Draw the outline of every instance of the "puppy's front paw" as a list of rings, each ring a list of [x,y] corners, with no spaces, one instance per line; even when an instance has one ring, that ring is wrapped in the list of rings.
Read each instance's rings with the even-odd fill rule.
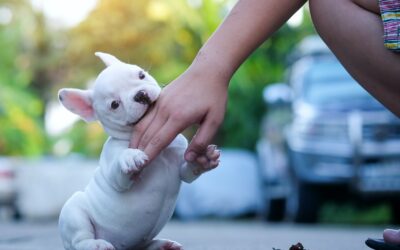
[[[133,149],[129,148],[124,150],[120,157],[119,162],[122,172],[128,175],[132,174],[136,174],[140,172],[143,168],[144,164],[148,161],[148,158],[146,154],[142,151],[138,149]]]
[[[196,159],[198,166],[194,171],[194,174],[198,175],[202,173],[210,170],[216,168],[219,164],[220,150],[218,150],[216,145],[209,145],[205,154],[198,156]]]

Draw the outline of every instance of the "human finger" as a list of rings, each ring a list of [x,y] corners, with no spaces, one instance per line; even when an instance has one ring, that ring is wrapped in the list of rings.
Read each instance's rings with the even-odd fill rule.
[[[181,132],[181,128],[174,122],[173,123],[172,119],[168,119],[166,123],[157,131],[155,133],[153,137],[152,137],[144,150],[144,151],[147,155],[149,158],[149,162],[153,160],[166,146],[170,144],[177,135]]]
[[[138,148],[142,150],[145,149],[157,134],[158,131],[161,130],[166,123],[168,119],[167,115],[160,114],[159,115],[155,115],[155,117],[148,126],[142,135],[140,139],[138,144]]]
[[[131,148],[138,148],[141,139],[147,130],[147,128],[151,125],[153,121],[157,116],[156,116],[158,109],[155,105],[142,119],[141,119],[139,123],[134,126],[129,146]]]
[[[206,118],[200,126],[197,131],[195,135],[191,141],[185,153],[185,160],[192,162],[200,155],[205,153],[207,149],[207,147],[216,133],[220,124],[220,122],[214,118],[210,118],[210,116],[207,116]]]

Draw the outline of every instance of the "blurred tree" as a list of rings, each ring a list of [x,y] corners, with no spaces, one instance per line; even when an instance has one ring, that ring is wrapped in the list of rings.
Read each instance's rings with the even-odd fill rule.
[[[202,17],[197,10],[189,6],[185,0],[164,1],[158,0],[138,0],[134,2],[127,0],[114,1],[110,0],[99,0],[97,7],[91,13],[88,18],[70,32],[66,50],[66,62],[70,71],[65,81],[79,86],[85,83],[89,76],[93,76],[103,67],[93,55],[95,51],[104,51],[115,55],[125,61],[137,64],[152,71],[158,78],[160,82],[169,81],[183,71],[187,65],[194,56],[204,40],[205,36],[216,27],[218,16],[212,17],[215,13],[208,13],[208,19],[214,20],[214,24],[210,21],[202,23]],[[213,1],[203,1],[207,3],[213,3]],[[211,11],[215,11],[215,9],[208,7]],[[214,27],[208,29],[205,25]],[[206,4],[214,6],[215,4]]]
[[[42,153],[45,147],[45,136],[42,124],[43,104],[32,91],[30,84],[33,76],[32,61],[29,53],[31,49],[32,27],[30,23],[33,11],[28,3],[23,0],[15,0],[13,1],[0,1],[0,48],[0,86],[0,154],[13,155],[34,155]],[[20,20],[21,16],[25,17]]]
[[[309,9],[305,8],[301,10],[304,15],[302,25],[295,27],[291,27],[286,24],[275,34],[267,41],[260,46],[245,62],[238,70],[231,81],[229,91],[229,98],[224,122],[221,127],[217,136],[217,143],[229,147],[244,147],[253,150],[258,137],[262,118],[266,108],[263,102],[262,97],[263,88],[270,83],[285,81],[285,70],[288,65],[287,59],[292,50],[299,41],[306,36],[315,33],[309,13]]]
[[[200,7],[194,8],[185,0],[164,1],[158,0],[138,0],[134,2],[127,0],[116,1],[108,0],[99,0],[98,4],[86,19],[68,33],[68,39],[66,43],[64,59],[58,65],[65,70],[63,75],[60,79],[60,86],[67,86],[86,87],[104,66],[94,55],[94,51],[104,51],[115,55],[123,61],[137,64],[151,71],[161,84],[169,81],[182,72],[191,61],[204,41],[219,23],[220,17],[218,13],[221,9],[222,3],[217,4],[210,0],[205,1],[201,8],[204,11],[199,11]],[[83,152],[88,153],[86,146],[80,142],[88,138],[99,138],[91,134],[94,130],[86,130],[82,125],[76,125],[67,136],[72,142],[72,150],[76,152]],[[101,149],[101,142],[96,149],[88,154],[93,155]],[[77,133],[81,136],[73,136]],[[101,141],[102,137],[95,141]]]
[[[82,23],[68,31],[51,28],[41,12],[33,10],[28,0],[0,0],[0,59],[0,154],[36,154],[48,152],[47,144],[48,140],[43,128],[45,104],[56,96],[55,91],[61,86],[77,86],[84,87],[104,66],[92,55],[96,51],[104,51],[114,54],[125,61],[137,64],[151,71],[161,84],[169,82],[185,70],[201,46],[217,27],[232,5],[234,1],[196,0],[123,0],[118,1],[106,0],[99,0],[98,5]],[[286,55],[301,37],[313,32],[307,15],[306,22],[296,29],[285,26],[271,39],[260,47],[237,72],[232,80],[229,92],[230,97],[226,117],[216,139],[221,146],[228,146],[253,148],[258,135],[258,128],[264,108],[261,97],[262,88],[268,83],[282,80]],[[98,153],[105,137],[98,125],[83,126],[79,124],[66,135],[72,142],[73,151],[94,155]],[[89,140],[93,143],[81,143]]]
[[[201,0],[197,1],[179,0],[138,0],[134,1],[126,0],[115,1],[109,0],[99,0],[98,5],[83,22],[69,32],[65,50],[65,55],[61,64],[65,74],[60,80],[60,84],[64,86],[77,86],[84,87],[104,66],[93,55],[95,51],[102,51],[114,54],[124,61],[137,64],[149,70],[161,84],[169,82],[185,70],[201,46],[216,28],[229,10],[228,6],[232,6],[233,1]],[[242,66],[232,79],[229,91],[230,96],[224,123],[219,131],[216,140],[219,145],[224,146],[253,148],[259,133],[259,126],[262,115],[265,110],[262,100],[262,88],[269,83],[283,80],[287,54],[302,37],[314,32],[306,10],[306,19],[300,27],[292,28],[286,25],[280,30],[268,41],[263,44]],[[73,150],[86,151],[82,147],[78,147]],[[75,145],[85,146],[73,139]],[[81,130],[82,126],[76,126],[73,130]],[[86,137],[93,136],[87,131]],[[77,131],[81,136],[86,135]]]

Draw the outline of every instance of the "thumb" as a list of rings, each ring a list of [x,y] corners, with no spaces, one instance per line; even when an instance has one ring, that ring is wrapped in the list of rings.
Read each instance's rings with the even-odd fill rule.
[[[200,155],[204,154],[206,151],[208,146],[211,142],[219,127],[220,124],[221,123],[213,119],[206,119],[201,125],[198,129],[195,135],[192,139],[185,153],[185,160],[191,162],[195,161],[196,158]]]

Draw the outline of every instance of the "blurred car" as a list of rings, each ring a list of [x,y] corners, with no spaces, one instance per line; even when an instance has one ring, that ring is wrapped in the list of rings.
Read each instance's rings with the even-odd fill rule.
[[[258,175],[257,157],[254,153],[244,149],[222,148],[219,166],[211,171],[207,172],[191,183],[182,183],[177,202],[175,213],[176,217],[183,220],[190,220],[199,219],[207,217],[226,218],[232,218],[243,217],[251,215],[259,215],[261,206],[261,193]]]
[[[16,207],[16,180],[14,162],[11,158],[1,157],[0,160],[0,209],[4,209],[8,210],[6,216],[10,215],[15,218],[19,217],[18,211]]]
[[[262,181],[265,206],[266,219],[278,221],[286,217],[297,222],[315,222],[322,203],[327,200],[351,197],[358,199],[376,200],[385,199],[392,206],[394,223],[400,223],[400,120],[378,102],[351,77],[318,36],[308,38],[300,44],[296,58],[288,70],[288,83],[278,83],[266,87],[263,94],[268,110],[264,118],[261,137],[257,145]]]

